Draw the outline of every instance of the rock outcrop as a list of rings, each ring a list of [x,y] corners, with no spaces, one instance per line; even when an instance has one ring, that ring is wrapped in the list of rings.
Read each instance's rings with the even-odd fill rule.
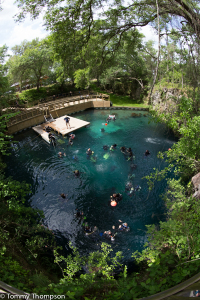
[[[160,90],[154,92],[152,96],[152,103],[153,107],[155,110],[159,110],[161,112],[165,111],[174,110],[176,106],[176,104],[178,100],[181,95],[180,90],[175,88],[164,88]]]
[[[196,199],[200,199],[200,173],[199,173],[192,177],[192,181],[191,179],[193,185],[194,191],[193,197],[198,198]]]

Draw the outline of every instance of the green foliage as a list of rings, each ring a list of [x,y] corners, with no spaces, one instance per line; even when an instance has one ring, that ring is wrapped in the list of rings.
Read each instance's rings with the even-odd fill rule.
[[[3,255],[1,255],[0,258],[1,269],[0,270],[0,275],[1,281],[6,282],[6,283],[16,287],[16,288],[20,289],[27,290],[27,286],[31,285],[32,283],[29,278],[29,271],[25,270],[19,263],[10,256],[7,257]]]
[[[89,80],[89,72],[90,72],[89,68],[85,69],[80,69],[76,71],[75,71],[74,75],[75,79],[74,81],[76,85],[77,88],[84,89],[88,88],[89,86],[90,81]]]
[[[28,101],[28,103],[34,102],[35,101],[39,101],[39,99],[44,98],[48,97],[47,96],[47,88],[43,87],[42,86],[39,90],[39,91],[36,89],[31,89],[22,91],[19,95],[19,99],[23,102],[24,101]]]

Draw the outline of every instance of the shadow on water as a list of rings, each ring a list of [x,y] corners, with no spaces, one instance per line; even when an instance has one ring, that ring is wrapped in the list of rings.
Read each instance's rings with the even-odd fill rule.
[[[163,169],[165,163],[157,158],[157,152],[165,151],[172,146],[176,139],[163,124],[148,123],[148,117],[142,115],[134,118],[129,111],[123,110],[109,113],[116,115],[116,121],[111,121],[105,125],[109,112],[101,110],[92,110],[78,113],[72,116],[91,122],[91,127],[77,130],[73,146],[69,146],[67,137],[57,136],[57,144],[56,149],[46,143],[30,129],[15,135],[13,146],[10,157],[6,159],[7,167],[7,175],[11,175],[14,179],[30,183],[32,188],[32,194],[28,196],[32,206],[43,210],[45,217],[45,226],[53,230],[58,242],[68,252],[68,240],[72,241],[73,245],[77,246],[81,254],[86,254],[92,251],[99,250],[102,241],[108,242],[112,247],[114,251],[122,251],[125,260],[130,262],[131,254],[136,250],[141,250],[146,240],[146,225],[156,223],[164,219],[164,205],[160,197],[166,187],[166,180],[157,183],[150,193],[144,176],[151,174],[153,168]],[[120,224],[119,220],[127,222],[130,228],[130,232],[118,232],[114,242],[104,239],[102,233],[106,230],[110,230],[114,224],[117,228]],[[80,221],[76,218],[75,213],[77,209],[83,211],[89,226],[98,226],[98,231],[93,235],[86,236],[83,231],[83,227]],[[123,194],[123,199],[117,206],[112,208],[108,203],[111,195],[116,192]],[[134,161],[128,160],[120,151],[120,146],[131,147],[135,157]],[[124,188],[129,181],[133,187],[141,186],[141,190],[130,193]],[[117,148],[112,151],[102,149],[103,145],[110,145],[117,143]],[[94,153],[95,160],[87,156],[85,151],[90,147]],[[67,155],[61,158],[57,157],[59,150]],[[73,172],[77,168],[80,172],[80,177],[76,177]],[[151,153],[147,158],[143,155],[147,148]],[[61,192],[66,194],[66,200],[60,197]],[[100,128],[104,128],[103,133]],[[137,165],[137,167],[130,166]]]

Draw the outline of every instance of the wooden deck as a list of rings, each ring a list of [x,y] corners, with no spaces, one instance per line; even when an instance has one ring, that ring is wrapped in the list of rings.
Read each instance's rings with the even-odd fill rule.
[[[67,116],[66,115],[59,118],[55,119],[56,120],[50,123],[43,123],[43,124],[32,127],[32,129],[38,133],[45,141],[49,143],[48,133],[45,131],[44,130],[45,126],[47,126],[51,127],[53,131],[58,132],[56,133],[61,134],[64,136],[67,134],[83,127],[85,127],[91,123],[69,116],[70,120],[69,125],[70,123],[70,128],[67,128],[66,123],[67,122],[63,119]]]

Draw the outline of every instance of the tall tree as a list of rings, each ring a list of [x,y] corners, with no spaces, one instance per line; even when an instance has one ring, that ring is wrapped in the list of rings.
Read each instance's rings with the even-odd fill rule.
[[[9,86],[8,79],[6,75],[7,75],[7,68],[5,63],[5,59],[7,55],[7,49],[8,49],[6,45],[0,47],[0,96],[1,102],[3,101],[3,98],[1,98],[3,96],[5,96],[5,92],[8,91]]]

